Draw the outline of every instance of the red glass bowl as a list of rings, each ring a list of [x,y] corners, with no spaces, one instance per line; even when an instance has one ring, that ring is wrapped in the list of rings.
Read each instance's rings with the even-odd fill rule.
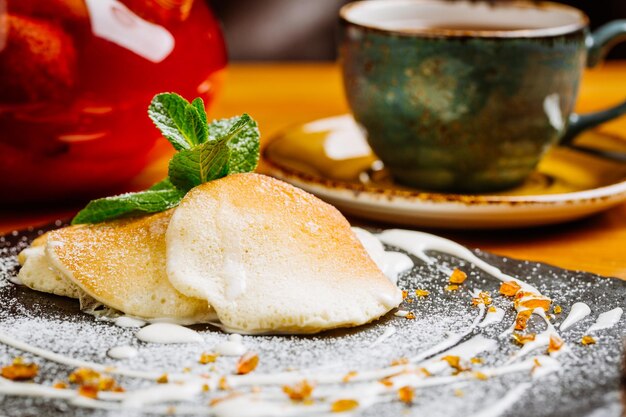
[[[11,203],[21,202],[79,200],[119,191],[147,165],[149,152],[161,136],[147,116],[147,108],[155,93],[167,91],[177,92],[190,100],[199,96],[209,105],[218,89],[227,60],[224,41],[218,23],[203,0],[8,0],[8,10],[0,11],[0,201]]]

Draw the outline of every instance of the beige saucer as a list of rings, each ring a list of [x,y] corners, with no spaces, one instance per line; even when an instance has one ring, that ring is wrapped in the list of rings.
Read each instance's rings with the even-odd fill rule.
[[[505,192],[488,195],[463,195],[426,192],[397,185],[374,155],[351,116],[345,115],[315,121],[287,130],[273,139],[264,149],[264,158],[270,174],[308,191],[338,207],[347,214],[380,221],[424,227],[454,228],[501,228],[535,226],[570,221],[602,211],[626,201],[626,164],[606,160],[564,148],[554,148],[544,159],[536,171],[519,187]],[[626,140],[594,132],[588,132],[577,139],[577,143],[600,149],[626,152]]]

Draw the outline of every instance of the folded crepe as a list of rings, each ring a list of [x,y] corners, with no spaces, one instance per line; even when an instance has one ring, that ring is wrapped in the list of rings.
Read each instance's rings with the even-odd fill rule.
[[[49,232],[45,248],[47,259],[55,270],[91,297],[105,305],[129,315],[147,319],[168,318],[190,323],[206,322],[215,316],[206,301],[188,297],[180,293],[170,284],[165,271],[165,234],[172,212],[172,210],[148,216],[113,221],[83,226],[73,226]]]
[[[237,174],[204,184],[190,191],[176,209],[156,214],[89,225],[72,226],[52,231],[35,240],[31,246],[19,255],[23,266],[18,276],[24,284],[36,290],[83,299],[86,295],[109,307],[129,315],[147,319],[168,318],[184,323],[214,322],[216,314],[225,330],[246,333],[312,333],[337,327],[356,326],[375,320],[399,304],[402,300],[401,291],[386,278],[367,253],[343,216],[333,207],[305,192],[273,178],[255,174]]]
[[[204,300],[214,308],[221,323],[227,330],[249,333],[269,332],[288,333],[312,333],[331,328],[361,325],[378,318],[399,304],[402,299],[401,291],[387,279],[367,253],[339,211],[310,194],[273,178],[256,174],[236,174],[198,186],[187,194],[173,214],[166,234],[167,274],[172,285],[186,296]]]
[[[25,285],[35,290],[39,291],[72,298],[81,298],[83,291],[58,271],[51,266],[45,252],[48,237],[48,233],[40,236],[33,241],[30,247],[19,253],[18,260],[22,266],[18,274],[18,279]]]

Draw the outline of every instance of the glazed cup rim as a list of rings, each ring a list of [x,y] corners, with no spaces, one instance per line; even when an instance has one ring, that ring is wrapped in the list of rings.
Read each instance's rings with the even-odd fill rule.
[[[589,19],[585,13],[574,7],[564,4],[547,1],[512,0],[505,3],[493,3],[486,0],[473,1],[471,5],[490,5],[498,7],[558,11],[568,12],[577,16],[578,21],[568,24],[537,28],[532,28],[517,30],[488,30],[425,28],[409,28],[401,29],[385,27],[374,23],[357,22],[350,18],[350,13],[357,8],[364,7],[389,7],[416,4],[444,4],[449,3],[441,0],[359,0],[344,5],[339,12],[340,19],[345,23],[366,29],[389,34],[412,37],[453,37],[500,38],[543,38],[567,35],[586,29],[589,25]]]

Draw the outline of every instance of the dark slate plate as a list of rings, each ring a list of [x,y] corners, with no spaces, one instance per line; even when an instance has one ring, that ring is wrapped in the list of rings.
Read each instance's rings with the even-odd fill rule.
[[[626,282],[585,273],[565,270],[543,264],[504,258],[475,250],[477,255],[511,275],[526,280],[563,307],[563,312],[554,322],[562,322],[574,301],[583,301],[591,307],[592,314],[562,335],[574,353],[563,360],[563,368],[558,372],[533,381],[533,386],[502,415],[523,417],[534,416],[622,416],[620,381],[626,331],[626,316],[612,329],[599,332],[598,345],[582,346],[579,342],[582,335],[600,313],[619,306],[626,307]],[[400,279],[400,286],[411,292],[419,287],[432,291],[429,297],[402,306],[415,312],[418,318],[410,320],[389,315],[373,324],[354,329],[328,332],[314,336],[245,336],[244,343],[258,352],[261,359],[257,372],[274,372],[291,367],[308,368],[331,367],[335,370],[371,369],[387,365],[393,359],[412,356],[442,340],[449,331],[459,331],[469,326],[476,314],[476,308],[471,306],[466,288],[480,288],[497,295],[499,282],[460,260],[441,254],[432,254],[444,265],[461,267],[470,274],[463,291],[452,293],[443,291],[448,277],[435,267],[426,265],[414,258],[416,267]],[[199,355],[227,336],[209,326],[196,326],[206,340],[206,345],[150,345],[136,341],[133,330],[120,328],[80,312],[75,300],[38,293],[12,284],[7,280],[18,271],[16,255],[38,235],[63,224],[59,222],[48,227],[17,232],[0,237],[0,330],[34,345],[82,359],[140,369],[179,372],[184,367],[191,367],[193,372],[206,372],[207,368],[197,364]],[[530,376],[517,374],[485,381],[471,381],[449,386],[419,389],[414,406],[408,407],[398,403],[378,404],[361,414],[380,417],[402,415],[421,416],[472,415],[505,395],[507,391],[521,383],[531,381]],[[60,401],[0,396],[0,416],[102,416],[123,414],[77,408]],[[7,364],[14,356],[21,355],[40,364],[41,372],[36,382],[48,384],[66,378],[71,369],[29,355],[0,344],[0,364]],[[506,309],[506,316],[502,323],[479,331],[487,337],[495,338],[513,322],[514,312],[510,300],[494,295],[494,304]],[[518,348],[507,338],[500,338],[498,351],[484,355],[485,366],[501,364]],[[141,352],[134,361],[115,361],[105,356],[108,348],[121,344],[135,345]],[[389,326],[393,326],[398,330],[391,339],[375,348],[369,347]],[[231,372],[235,359],[219,358],[216,372]],[[143,386],[146,382],[122,378],[120,383],[128,389]],[[197,403],[206,404],[213,394],[209,393]],[[539,321],[530,324],[540,330]]]

